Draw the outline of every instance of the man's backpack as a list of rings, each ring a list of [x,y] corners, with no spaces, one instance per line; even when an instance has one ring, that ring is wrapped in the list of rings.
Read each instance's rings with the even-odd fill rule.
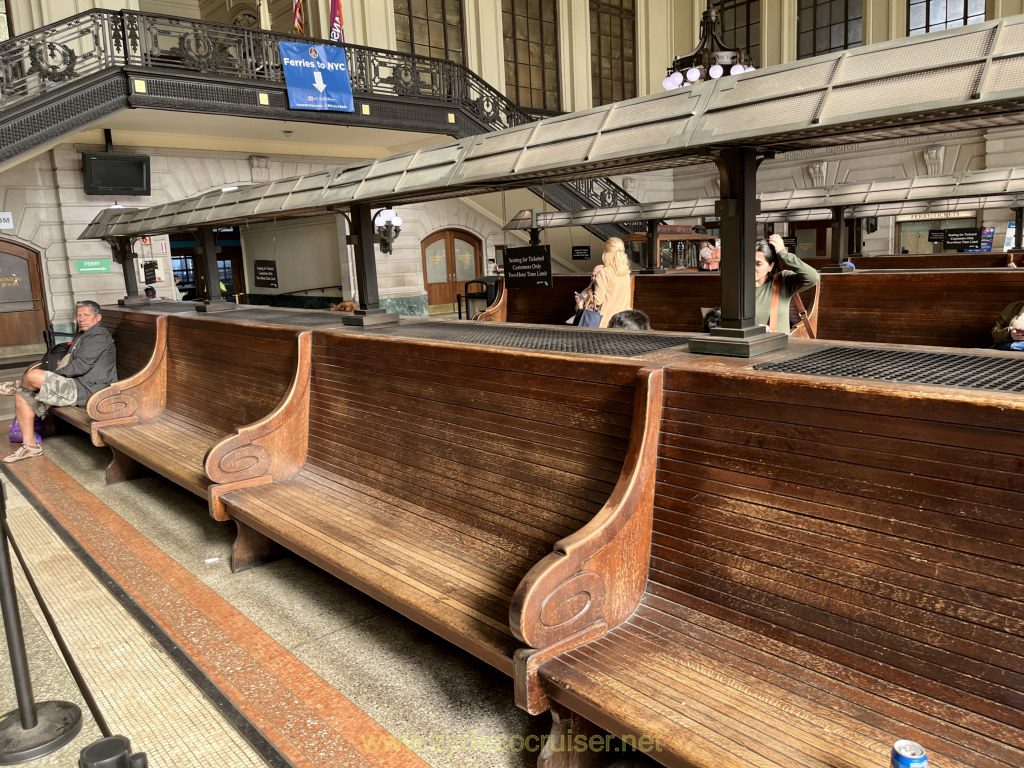
[[[43,369],[47,371],[55,372],[62,359],[69,353],[72,342],[63,342],[54,345],[46,352],[40,362]]]

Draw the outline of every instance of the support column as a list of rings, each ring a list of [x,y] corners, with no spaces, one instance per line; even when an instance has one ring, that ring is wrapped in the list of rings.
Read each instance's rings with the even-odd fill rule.
[[[213,312],[231,310],[235,309],[237,305],[225,301],[221,295],[219,274],[217,266],[217,250],[215,234],[212,226],[198,227],[197,233],[200,252],[199,263],[195,266],[203,275],[209,297],[195,308],[200,312]]]
[[[136,306],[148,304],[150,300],[145,296],[139,294],[135,265],[136,255],[131,248],[131,237],[117,237],[115,238],[105,238],[111,247],[113,260],[122,266],[126,294],[124,298],[118,300],[118,306]]]
[[[830,264],[824,267],[820,272],[829,273],[839,273],[853,270],[848,266],[843,266],[847,253],[847,241],[845,229],[845,207],[841,206],[831,206],[832,216],[832,227],[831,260]]]
[[[758,203],[756,196],[756,173],[759,160],[755,150],[748,148],[723,149],[715,161],[720,171],[722,196],[716,204],[716,215],[720,218],[722,256],[720,266],[722,281],[722,325],[706,336],[702,335],[690,341],[689,348],[693,353],[745,357],[753,357],[783,348],[789,343],[787,334],[767,332],[766,326],[755,324],[755,275],[754,268]]]
[[[1015,207],[1011,209],[1014,213],[1015,225],[1014,243],[1010,253],[1020,253],[1024,252],[1024,207]]]
[[[666,270],[660,266],[660,253],[658,249],[658,232],[659,220],[650,220],[646,222],[647,228],[646,250],[647,252],[645,269],[640,270],[641,274],[663,274]]]
[[[353,205],[350,210],[352,233],[349,238],[355,252],[356,280],[359,298],[359,309],[351,316],[347,316],[342,319],[344,324],[360,326],[399,323],[399,314],[387,312],[380,307],[376,267],[376,254],[373,238],[373,225],[369,205]]]

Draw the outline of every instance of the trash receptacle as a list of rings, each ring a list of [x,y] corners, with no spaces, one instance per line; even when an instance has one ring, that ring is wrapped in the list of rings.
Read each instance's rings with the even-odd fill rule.
[[[487,306],[493,303],[496,297],[499,276],[492,275],[476,278],[466,282],[463,294],[458,296],[458,317],[462,320],[462,305],[464,300],[466,309],[466,319],[472,319],[469,302],[471,300],[478,300],[485,301]]]

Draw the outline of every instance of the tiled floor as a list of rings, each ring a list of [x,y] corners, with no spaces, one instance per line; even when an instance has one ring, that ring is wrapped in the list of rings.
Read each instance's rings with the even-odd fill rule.
[[[52,514],[75,534],[81,547],[127,591],[129,608],[142,608],[159,630],[188,656],[180,660],[197,671],[198,685],[177,668],[177,650],[165,651],[56,537],[40,513],[19,498],[11,523],[34,565],[60,607],[59,624],[65,625],[76,657],[102,692],[101,705],[114,731],[130,737],[134,748],[148,752],[151,766],[248,766],[252,765],[359,766],[526,768],[535,764],[537,755],[507,748],[509,738],[547,732],[548,717],[531,718],[513,705],[511,680],[299,559],[292,556],[244,573],[231,574],[228,565],[233,526],[212,521],[202,500],[155,476],[106,487],[102,475],[108,452],[92,446],[84,434],[70,433],[44,440],[45,457],[10,466],[22,486],[51,498]],[[33,668],[40,667],[39,696],[76,699],[74,687],[28,610],[23,609]],[[72,765],[80,747],[99,735],[90,722],[77,742],[36,765]],[[642,756],[612,763],[623,768],[655,765]],[[12,686],[0,683],[6,709],[15,707]]]

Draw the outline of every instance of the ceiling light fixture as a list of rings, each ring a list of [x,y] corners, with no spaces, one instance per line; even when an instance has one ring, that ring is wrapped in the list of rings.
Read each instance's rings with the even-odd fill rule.
[[[700,28],[700,39],[695,49],[686,55],[676,57],[668,70],[668,75],[663,81],[663,86],[667,91],[689,86],[694,83],[721,78],[725,74],[736,75],[755,70],[749,57],[743,49],[735,50],[729,49],[720,38],[716,30],[721,17],[719,9],[709,0],[708,7],[703,13]]]

